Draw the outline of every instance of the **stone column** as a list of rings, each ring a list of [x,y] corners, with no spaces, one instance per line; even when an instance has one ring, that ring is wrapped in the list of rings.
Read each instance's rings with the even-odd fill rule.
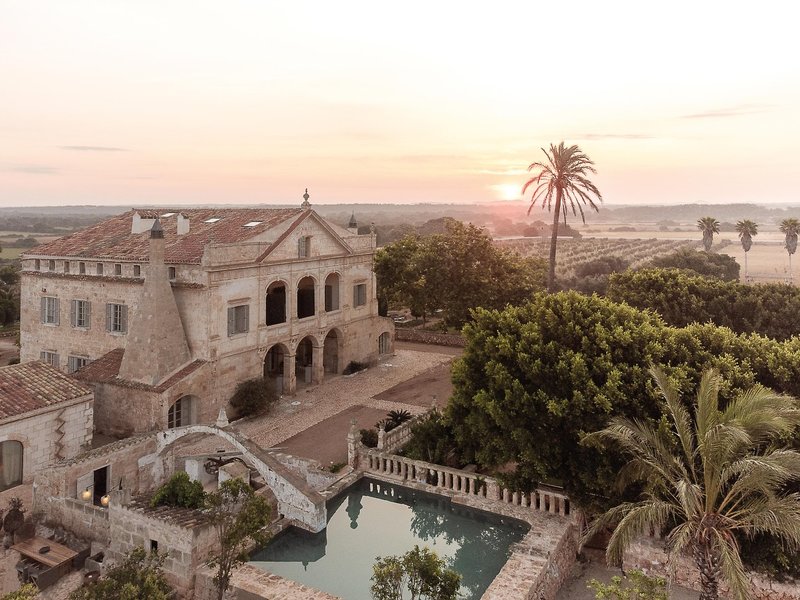
[[[348,459],[348,465],[354,469],[357,469],[359,460],[358,449],[360,442],[360,433],[358,429],[356,420],[352,418],[350,428],[347,437]]]
[[[324,376],[323,347],[312,346],[312,383],[317,385],[322,383]]]
[[[284,393],[288,395],[294,395],[296,391],[296,387],[295,358],[295,354],[286,354],[284,357],[284,373],[283,377],[284,389]]]

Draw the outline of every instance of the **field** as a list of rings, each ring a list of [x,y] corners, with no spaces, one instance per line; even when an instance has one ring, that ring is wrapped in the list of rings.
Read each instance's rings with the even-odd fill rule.
[[[698,241],[674,239],[621,239],[599,238],[565,238],[559,240],[556,268],[558,277],[569,277],[575,275],[575,269],[580,265],[602,257],[620,257],[629,262],[631,267],[637,267],[655,257],[672,253],[683,247],[696,248],[700,245]],[[518,238],[498,241],[499,245],[516,251],[525,256],[532,256],[547,259],[549,256],[550,240],[541,238]]]

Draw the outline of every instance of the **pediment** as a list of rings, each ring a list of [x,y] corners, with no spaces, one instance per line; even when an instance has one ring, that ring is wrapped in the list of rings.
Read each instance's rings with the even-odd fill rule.
[[[312,211],[308,211],[290,223],[288,227],[275,240],[263,240],[272,242],[269,248],[258,258],[256,262],[279,262],[301,258],[300,245],[300,240],[309,238],[309,258],[321,257],[346,256],[354,252],[347,242],[337,233],[336,229]]]

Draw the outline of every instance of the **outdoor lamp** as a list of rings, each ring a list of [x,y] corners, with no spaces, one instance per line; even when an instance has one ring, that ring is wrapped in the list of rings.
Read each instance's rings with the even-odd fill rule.
[[[102,496],[100,500],[100,503],[102,507],[107,508],[109,504],[110,500],[110,496],[111,495],[107,494],[103,496]]]
[[[89,487],[88,487],[82,492],[81,493],[81,499],[86,502],[90,501],[92,497],[92,493]]]

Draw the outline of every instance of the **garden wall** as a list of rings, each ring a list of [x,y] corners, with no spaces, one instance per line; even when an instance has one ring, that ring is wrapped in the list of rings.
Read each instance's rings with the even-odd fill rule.
[[[396,340],[409,342],[456,347],[464,347],[466,343],[465,339],[459,334],[452,334],[440,333],[411,329],[396,328]]]

